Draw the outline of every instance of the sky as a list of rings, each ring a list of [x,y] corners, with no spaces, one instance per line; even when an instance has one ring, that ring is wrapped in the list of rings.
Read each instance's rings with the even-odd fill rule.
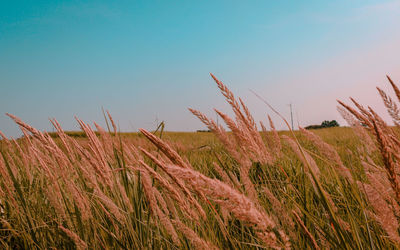
[[[383,113],[386,113],[374,87],[378,85],[392,94],[385,77],[386,73],[400,84],[400,1],[341,0],[337,1],[235,1],[46,1],[17,1],[0,1],[0,130],[7,135],[16,137],[20,135],[19,129],[4,113],[11,113],[40,130],[53,131],[48,118],[56,118],[65,130],[79,130],[75,116],[91,124],[95,121],[104,126],[102,108],[109,110],[121,131],[135,131],[139,128],[155,129],[158,122],[164,121],[169,131],[193,131],[206,128],[186,108],[196,108],[216,120],[214,108],[232,114],[209,74],[213,73],[249,106],[257,121],[266,121],[266,114],[273,114],[251,91],[256,92],[289,119],[289,103],[292,103],[295,123],[304,126],[334,119],[344,124],[336,110],[336,99],[348,101],[349,95]],[[283,129],[283,124],[277,116],[272,116],[278,128]]]

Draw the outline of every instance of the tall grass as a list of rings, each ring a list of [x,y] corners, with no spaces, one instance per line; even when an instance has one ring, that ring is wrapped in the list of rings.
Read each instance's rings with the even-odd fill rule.
[[[141,134],[127,135],[119,134],[111,115],[106,111],[107,130],[94,123],[95,130],[88,124],[77,118],[82,133],[65,133],[56,120],[50,120],[57,132],[52,134],[36,130],[13,115],[9,115],[21,129],[24,136],[16,140],[1,134],[0,149],[0,245],[6,249],[39,248],[104,249],[115,248],[138,249],[148,248],[179,249],[213,249],[312,248],[357,249],[396,248],[400,247],[399,222],[400,211],[399,156],[400,139],[397,128],[391,127],[371,108],[365,108],[352,99],[356,109],[340,101],[339,111],[351,127],[316,131],[301,130],[278,133],[269,117],[269,131],[262,122],[259,127],[243,101],[239,99],[220,81],[212,75],[220,91],[232,108],[234,119],[216,109],[229,131],[199,111],[190,109],[213,133],[198,135],[149,132],[141,128]],[[400,121],[396,101],[378,88],[380,95],[396,126]],[[388,76],[399,102],[400,91]]]

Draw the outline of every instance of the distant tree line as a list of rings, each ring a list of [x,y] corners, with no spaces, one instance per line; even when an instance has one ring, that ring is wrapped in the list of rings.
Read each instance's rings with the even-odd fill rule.
[[[338,122],[335,120],[330,121],[326,120],[322,122],[321,125],[310,125],[304,128],[307,129],[317,129],[333,127],[338,127],[340,126]]]

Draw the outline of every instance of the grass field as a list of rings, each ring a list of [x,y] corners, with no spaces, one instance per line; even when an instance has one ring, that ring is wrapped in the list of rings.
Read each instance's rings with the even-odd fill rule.
[[[107,118],[108,130],[78,120],[83,132],[64,132],[56,121],[51,121],[58,132],[51,134],[38,131],[14,116],[10,116],[26,135],[16,141],[3,136],[0,145],[0,246],[6,249],[42,248],[47,249],[141,249],[145,248],[158,249],[258,249],[269,248],[318,249],[322,248],[343,249],[364,249],[399,248],[400,240],[398,219],[400,214],[399,153],[400,143],[397,128],[389,126],[372,110],[366,109],[354,102],[359,111],[344,104],[340,111],[351,127],[276,132],[271,120],[267,130],[263,124],[258,126],[241,100],[237,101],[231,92],[218,79],[213,78],[235,113],[235,120],[218,111],[229,128],[229,132],[196,110],[191,110],[212,132],[186,133],[142,130],[138,133],[118,133],[111,116]],[[400,116],[395,102],[384,93],[380,93],[395,123]],[[391,82],[397,96],[400,101],[400,90]]]

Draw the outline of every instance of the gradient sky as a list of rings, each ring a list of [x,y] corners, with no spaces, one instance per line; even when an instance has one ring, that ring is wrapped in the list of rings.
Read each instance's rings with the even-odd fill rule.
[[[288,104],[293,102],[295,119],[300,125],[317,124],[326,119],[342,121],[337,113],[335,100],[351,96],[384,112],[374,86],[389,90],[384,74],[390,74],[395,81],[400,82],[400,1],[368,1],[364,0],[322,1],[1,1],[0,6],[0,130],[11,136],[19,136],[18,128],[3,113],[11,112],[38,129],[52,131],[48,118],[56,118],[66,130],[77,130],[76,116],[90,123],[94,121],[104,124],[101,108],[108,109],[123,131],[135,131],[140,127],[154,129],[157,121],[166,121],[166,130],[191,131],[205,128],[186,108],[193,107],[215,118],[214,107],[229,113],[229,109],[209,75],[211,71],[248,104],[256,119],[265,121],[267,112],[272,113],[248,89],[256,91],[284,115],[288,115]],[[277,117],[273,116],[279,127],[283,128]]]

